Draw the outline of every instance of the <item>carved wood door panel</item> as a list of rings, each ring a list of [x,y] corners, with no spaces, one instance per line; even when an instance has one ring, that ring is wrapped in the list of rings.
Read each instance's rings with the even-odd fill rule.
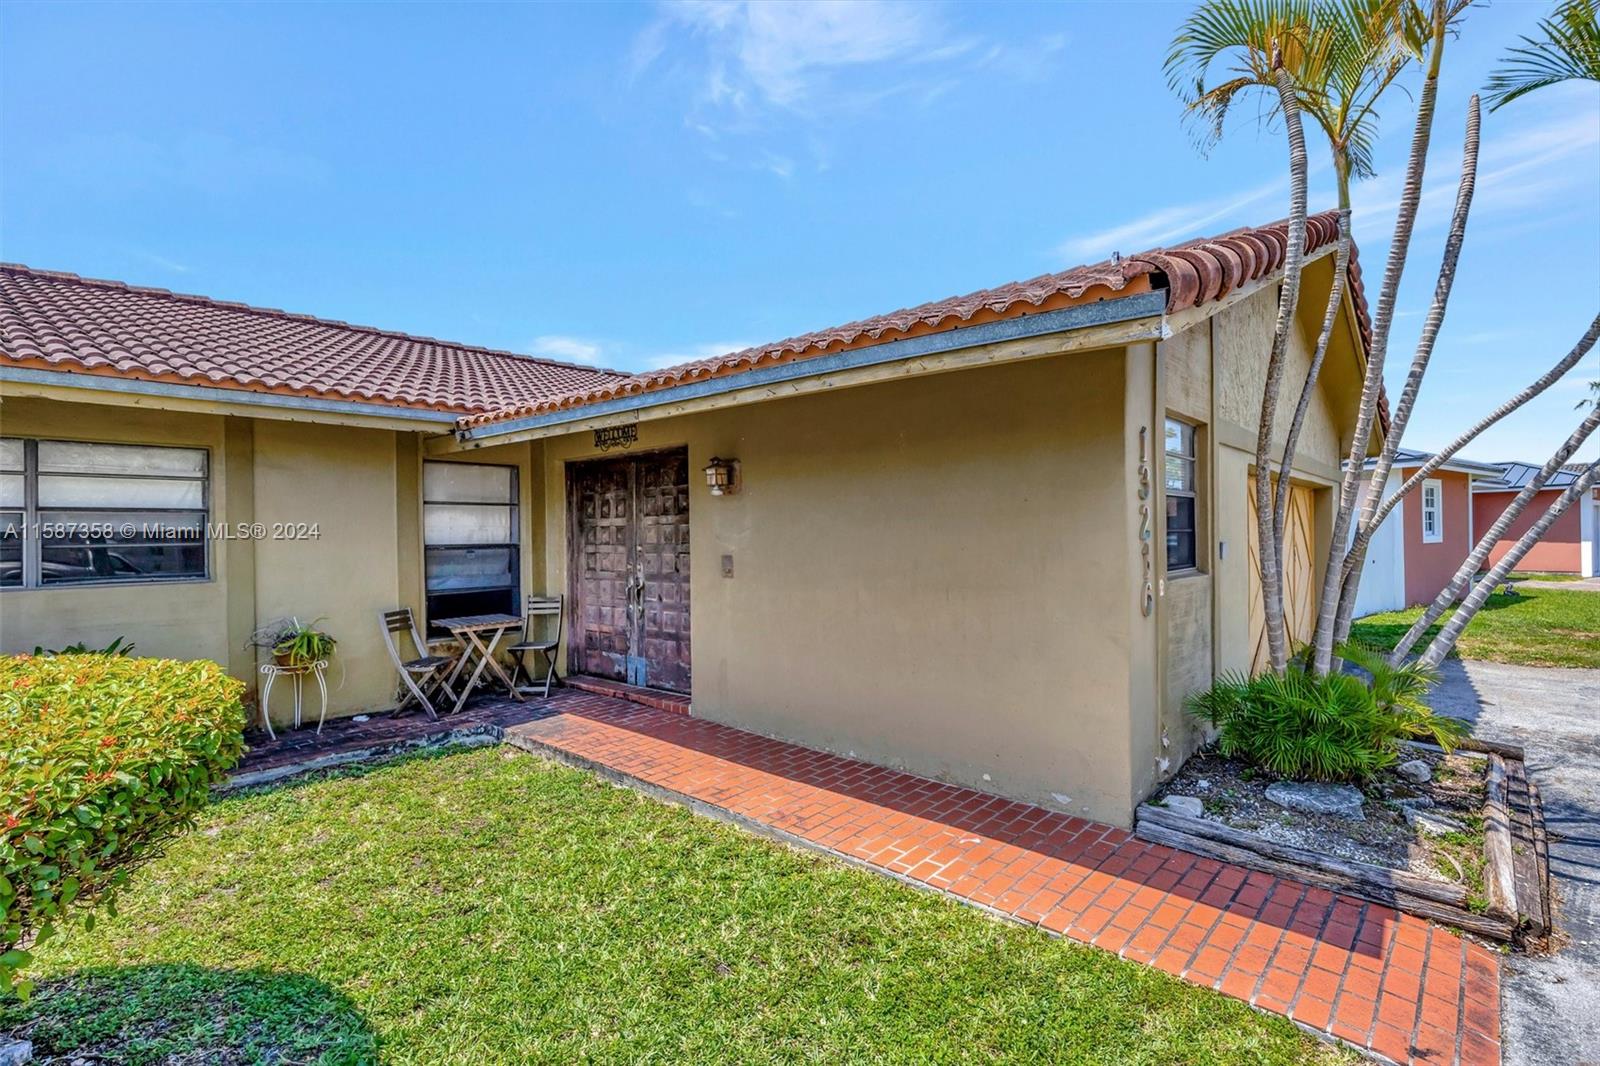
[[[644,680],[633,682],[686,693],[690,690],[690,657],[689,466],[686,452],[674,452],[640,458],[637,470],[637,518],[636,558],[643,585],[639,592],[637,655],[643,659]]]
[[[690,691],[689,467],[686,451],[673,451],[571,465],[568,472],[569,565],[573,634],[569,642],[569,669],[632,684],[684,692]]]
[[[569,562],[572,636],[569,640],[569,669],[574,672],[625,681],[632,624],[629,593],[632,567],[633,468],[630,461],[588,463],[574,468],[569,476]]]

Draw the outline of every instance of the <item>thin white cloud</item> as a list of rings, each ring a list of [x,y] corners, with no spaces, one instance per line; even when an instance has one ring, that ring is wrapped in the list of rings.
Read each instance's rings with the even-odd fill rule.
[[[1068,238],[1057,247],[1061,257],[1074,263],[1088,260],[1097,261],[1110,257],[1113,252],[1136,253],[1190,238],[1210,235],[1229,223],[1259,222],[1261,212],[1254,209],[1267,202],[1279,200],[1287,201],[1288,185],[1285,177],[1258,186],[1233,197],[1213,199],[1158,209],[1145,215],[1105,229]]]
[[[646,370],[657,370],[682,364],[720,356],[740,351],[752,346],[752,342],[735,340],[710,342],[693,345],[678,351],[657,353],[644,358],[642,362]]]
[[[156,266],[168,271],[181,274],[188,273],[191,269],[188,265],[155,253],[140,249],[135,249],[134,254],[140,258]]]
[[[1581,112],[1563,114],[1507,132],[1489,125],[1482,135],[1471,217],[1474,222],[1524,209],[1538,208],[1543,214],[1561,194],[1593,179],[1592,155],[1600,140],[1600,125],[1593,114]],[[1352,189],[1353,228],[1357,238],[1386,237],[1392,230],[1404,179],[1404,162],[1398,160],[1381,175]],[[1417,224],[1418,231],[1447,225],[1455,202],[1460,175],[1461,148],[1457,143],[1430,152]],[[1583,165],[1585,155],[1590,157],[1590,166]]]
[[[953,69],[969,72],[980,69],[980,41],[952,30],[937,7],[903,0],[819,0],[815,2],[724,0],[669,0],[658,7],[658,17],[636,35],[626,65],[630,84],[650,74],[664,85],[685,93],[686,125],[710,140],[760,133],[794,118],[809,122],[834,121],[875,110],[886,100],[903,96],[924,106],[949,89]],[[996,70],[1025,65],[1020,49]]]
[[[542,335],[534,339],[527,348],[531,354],[551,359],[591,366],[600,366],[602,359],[603,348],[599,342],[583,338],[563,335]]]
[[[708,103],[746,109],[761,101],[788,109],[798,109],[827,91],[832,74],[840,69],[882,63],[915,55],[948,56],[953,45],[929,7],[892,0],[745,3],[732,0],[684,0],[664,6],[663,19],[684,28],[705,44],[706,62],[703,90]],[[667,46],[661,41],[666,31],[659,22],[645,30],[635,45],[635,64],[647,55],[652,63]]]

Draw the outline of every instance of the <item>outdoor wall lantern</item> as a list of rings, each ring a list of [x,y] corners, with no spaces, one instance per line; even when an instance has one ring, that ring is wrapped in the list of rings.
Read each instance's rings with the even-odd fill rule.
[[[739,485],[739,460],[713,457],[703,471],[712,496],[721,496],[737,492]]]

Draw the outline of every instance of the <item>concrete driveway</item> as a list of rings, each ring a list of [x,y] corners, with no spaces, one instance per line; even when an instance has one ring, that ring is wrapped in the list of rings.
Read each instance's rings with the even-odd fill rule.
[[[1509,956],[1503,975],[1503,1053],[1505,1066],[1553,1066],[1557,1064],[1600,1064],[1600,861],[1600,670],[1540,668],[1448,660],[1433,698],[1436,710],[1472,720],[1474,735],[1524,746],[1529,774],[1541,789],[1550,839],[1550,856],[1557,925],[1570,941],[1552,957]]]

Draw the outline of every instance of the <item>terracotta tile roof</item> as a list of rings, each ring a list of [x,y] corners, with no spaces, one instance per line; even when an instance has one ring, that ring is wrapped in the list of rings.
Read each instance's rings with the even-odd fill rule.
[[[776,364],[968,325],[1155,290],[1166,291],[1168,314],[1217,300],[1242,285],[1265,277],[1280,269],[1287,249],[1287,220],[1259,227],[1247,228],[1125,258],[1117,258],[957,297],[953,297],[748,349],[641,374],[586,384],[558,395],[529,396],[502,410],[462,417],[460,425],[471,427],[589,404]],[[1308,218],[1307,252],[1318,250],[1337,241],[1337,213],[1329,211]],[[1364,346],[1370,344],[1370,322],[1354,246],[1348,270]]]
[[[627,379],[619,373],[206,298],[0,263],[0,364],[92,375],[438,410],[462,415],[497,410],[536,398]]]

